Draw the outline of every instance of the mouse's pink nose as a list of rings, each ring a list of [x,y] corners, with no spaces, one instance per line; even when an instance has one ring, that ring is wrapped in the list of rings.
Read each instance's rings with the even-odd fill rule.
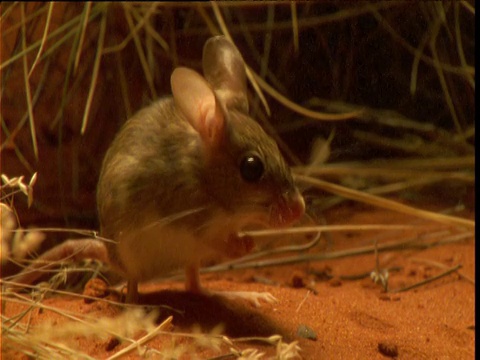
[[[305,203],[303,197],[296,187],[295,189],[282,194],[274,205],[272,209],[270,220],[271,225],[275,227],[281,227],[290,225],[294,222],[302,217],[305,211]]]

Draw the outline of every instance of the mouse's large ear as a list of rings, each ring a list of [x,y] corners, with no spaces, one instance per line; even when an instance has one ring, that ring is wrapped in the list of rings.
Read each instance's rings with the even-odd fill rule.
[[[245,113],[248,113],[248,104],[246,83],[245,66],[243,59],[237,48],[224,36],[216,36],[207,40],[204,46],[203,53],[203,69],[205,77],[212,86],[218,98],[227,109],[232,108],[236,108]]]
[[[171,76],[171,85],[175,106],[180,111],[199,134],[207,145],[214,146],[219,142],[224,130],[224,118],[221,110],[217,103],[214,92],[208,82],[198,73],[188,68],[180,67],[175,69]]]

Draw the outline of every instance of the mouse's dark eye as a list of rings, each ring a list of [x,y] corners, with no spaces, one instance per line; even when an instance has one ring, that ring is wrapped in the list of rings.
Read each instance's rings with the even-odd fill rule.
[[[248,182],[255,182],[259,180],[262,176],[264,172],[264,165],[262,161],[258,156],[254,155],[247,155],[241,160],[240,167],[240,172],[243,179]]]

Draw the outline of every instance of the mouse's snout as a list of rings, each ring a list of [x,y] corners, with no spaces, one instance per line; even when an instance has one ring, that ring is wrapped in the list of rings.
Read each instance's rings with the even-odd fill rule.
[[[302,195],[297,188],[292,189],[284,193],[279,196],[276,202],[273,206],[270,216],[270,222],[271,226],[276,227],[284,227],[290,225],[301,218],[305,212],[305,203]]]

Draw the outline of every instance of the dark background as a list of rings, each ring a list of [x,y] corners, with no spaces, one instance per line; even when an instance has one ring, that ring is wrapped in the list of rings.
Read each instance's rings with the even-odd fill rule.
[[[293,166],[308,162],[313,142],[320,137],[327,138],[335,130],[328,163],[377,159],[472,156],[474,149],[474,47],[474,17],[467,5],[452,1],[436,2],[406,2],[320,1],[295,4],[298,27],[298,50],[294,44],[295,34],[291,3],[245,2],[220,5],[220,10],[232,37],[248,65],[281,93],[296,103],[315,110],[331,112],[343,111],[338,102],[356,107],[366,106],[373,111],[369,116],[340,122],[322,121],[307,118],[290,110],[266,94],[272,116],[256,116],[269,121],[268,132],[275,130],[287,158]],[[54,6],[41,56],[29,79],[38,149],[38,160],[34,155],[28,117],[22,56],[6,65],[6,61],[22,52],[24,35],[27,48],[41,40],[45,31],[49,3],[2,4],[1,133],[1,171],[10,177],[38,173],[33,205],[28,209],[25,197],[16,195],[13,204],[23,228],[30,226],[97,229],[95,188],[103,156],[119,127],[136,111],[156,98],[170,94],[169,77],[174,67],[184,65],[200,71],[202,48],[206,39],[219,33],[218,22],[209,3],[119,4],[93,3],[88,11],[86,3],[58,3]],[[85,133],[80,132],[92,79],[102,21],[107,21],[104,46]],[[415,49],[426,59],[418,62],[415,93],[410,92],[412,70],[416,67]],[[139,52],[140,46],[153,80],[153,87],[149,86]],[[28,69],[32,67],[39,49],[38,45],[26,55]],[[73,235],[51,233],[46,244]],[[252,108],[263,112],[263,108],[251,90]],[[337,102],[327,106],[315,105],[315,98]],[[86,28],[82,27],[82,15],[90,11]],[[143,23],[133,37],[129,17],[134,27]],[[21,27],[22,7],[27,21],[25,28]],[[404,116],[393,125],[385,124],[400,115]],[[77,69],[72,65],[79,51],[80,59]],[[160,37],[168,44],[168,51],[157,41]],[[77,26],[61,28],[75,19]],[[413,122],[407,127],[405,118]],[[449,65],[443,69],[438,63]]]

